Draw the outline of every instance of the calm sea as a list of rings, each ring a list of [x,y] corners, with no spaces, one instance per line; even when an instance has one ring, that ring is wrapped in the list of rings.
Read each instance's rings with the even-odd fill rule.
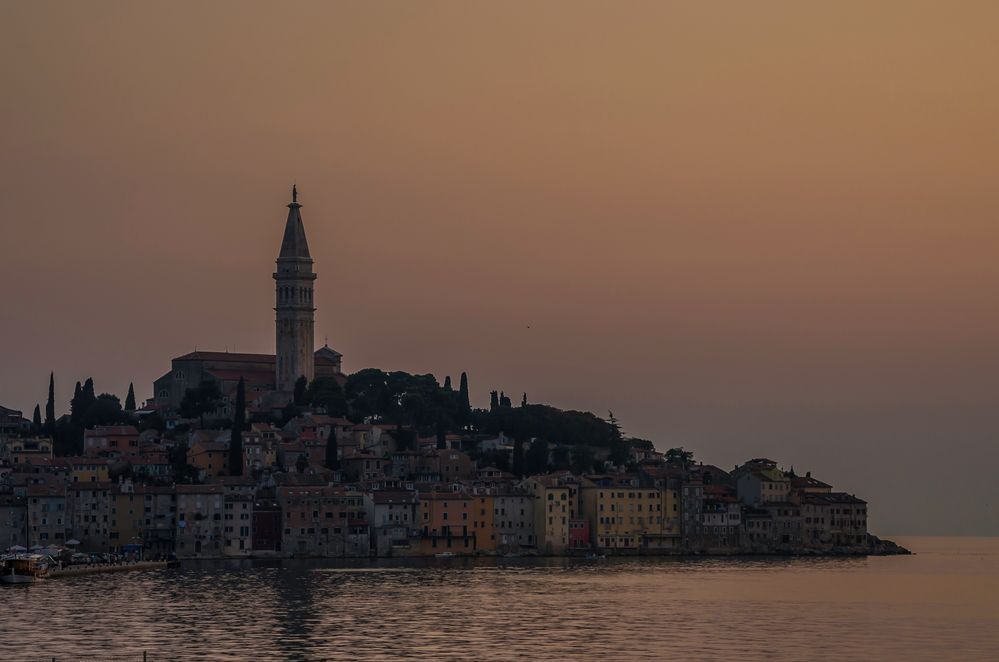
[[[377,660],[391,658],[434,660],[568,660],[737,659],[744,660],[999,659],[999,538],[899,538],[916,556],[850,559],[612,559],[600,561],[504,559],[265,564],[246,562],[201,562],[174,570],[56,579],[29,586],[3,586],[0,594],[0,660],[143,659],[213,660]]]

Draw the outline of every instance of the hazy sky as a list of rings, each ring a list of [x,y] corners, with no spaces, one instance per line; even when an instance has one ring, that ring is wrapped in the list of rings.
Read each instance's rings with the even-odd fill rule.
[[[48,372],[55,369],[60,410],[66,407],[75,381],[92,374],[99,390],[123,394],[132,379],[142,399],[173,357],[196,348],[273,352],[273,271],[292,181],[297,181],[317,273],[317,342],[327,335],[351,372],[368,366],[454,376],[468,370],[474,402],[486,405],[490,388],[563,407],[615,413],[628,433],[695,450],[697,458],[728,468],[749,457],[768,456],[869,499],[876,533],[999,533],[999,125],[999,2],[396,2],[0,2],[0,275],[3,285],[0,403],[29,411],[45,398]]]

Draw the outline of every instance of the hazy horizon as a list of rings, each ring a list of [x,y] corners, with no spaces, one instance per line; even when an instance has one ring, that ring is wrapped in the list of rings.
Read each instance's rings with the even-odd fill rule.
[[[123,396],[130,380],[143,400],[174,357],[197,349],[274,352],[273,272],[292,182],[297,182],[316,273],[316,338],[342,352],[347,373],[368,367],[452,376],[468,371],[474,405],[485,406],[491,389],[566,408],[615,413],[627,434],[693,450],[697,459],[727,468],[764,455],[869,500],[872,533],[999,535],[999,486],[987,470],[999,464],[999,306],[995,303],[999,269],[999,139],[995,3],[884,2],[810,6],[784,1],[761,4],[551,2],[507,5],[481,3],[43,2],[0,4],[0,190],[3,359],[0,404],[30,411],[45,401],[49,371],[57,375],[57,411],[66,410],[75,382],[92,375],[98,389]]]

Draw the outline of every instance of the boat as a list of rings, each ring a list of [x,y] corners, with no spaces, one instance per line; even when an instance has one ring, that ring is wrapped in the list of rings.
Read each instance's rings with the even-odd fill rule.
[[[605,558],[605,555],[601,554],[592,553],[588,553],[584,558],[587,560],[601,560]]]
[[[442,553],[438,553],[434,554],[435,558],[453,558],[457,555],[453,552],[440,552]]]
[[[39,554],[11,554],[0,557],[0,582],[12,584],[32,583],[48,575],[52,562],[50,557]]]

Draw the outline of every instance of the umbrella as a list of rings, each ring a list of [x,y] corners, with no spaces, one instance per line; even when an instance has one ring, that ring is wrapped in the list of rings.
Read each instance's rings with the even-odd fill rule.
[[[6,550],[9,552],[23,552],[28,550],[24,547],[19,545],[15,545],[10,547]]]
[[[69,539],[71,540],[66,541],[66,545],[71,546],[75,546],[81,544],[79,540],[73,539]]]

